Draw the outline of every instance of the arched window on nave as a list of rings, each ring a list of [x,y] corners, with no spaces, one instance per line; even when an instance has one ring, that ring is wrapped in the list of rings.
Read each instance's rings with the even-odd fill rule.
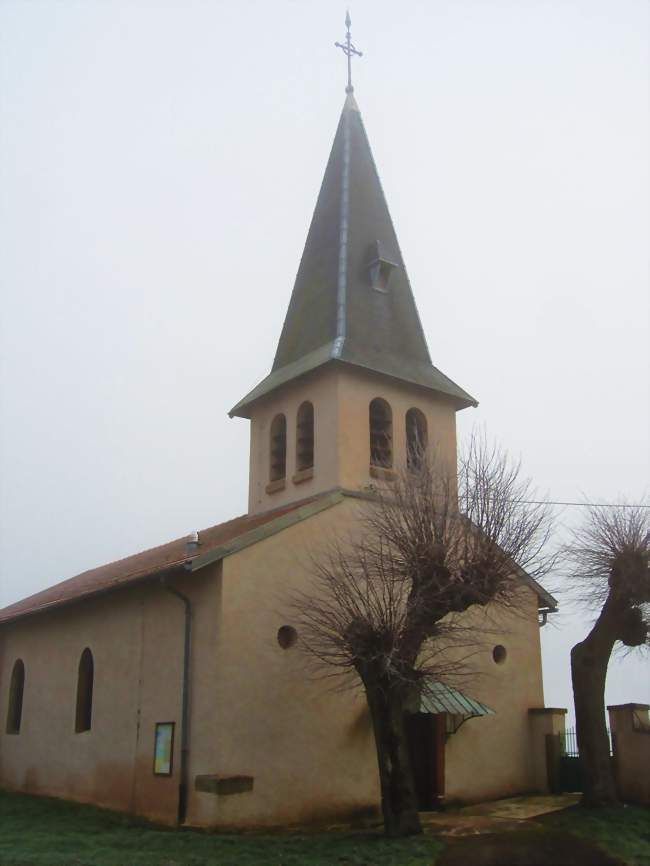
[[[8,707],[6,730],[7,734],[18,734],[20,731],[22,717],[25,677],[25,667],[22,659],[17,659],[14,664],[10,681]]]
[[[78,673],[75,730],[78,733],[90,730],[92,721],[92,709],[94,674],[94,665],[92,653],[88,647],[83,652],[79,662]]]

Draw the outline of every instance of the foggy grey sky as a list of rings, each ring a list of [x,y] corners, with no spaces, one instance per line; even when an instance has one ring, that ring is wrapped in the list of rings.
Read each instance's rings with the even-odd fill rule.
[[[345,61],[332,44],[344,36],[345,6],[329,2],[255,2],[0,0],[0,287],[2,294],[0,604],[6,604],[83,570],[244,513],[247,499],[248,421],[226,418],[230,408],[269,370],[344,97]],[[525,472],[554,499],[639,500],[649,491],[649,176],[648,55],[649,6],[646,0],[437,0],[397,3],[356,0],[351,6],[353,38],[365,56],[354,65],[355,88],[435,364],[481,401],[458,416],[461,437],[478,423],[524,461]],[[544,633],[546,704],[570,707],[568,648],[585,634],[585,619],[566,609]],[[631,658],[610,667],[608,702],[650,701],[648,668]],[[557,512],[565,526],[576,520],[577,508]]]

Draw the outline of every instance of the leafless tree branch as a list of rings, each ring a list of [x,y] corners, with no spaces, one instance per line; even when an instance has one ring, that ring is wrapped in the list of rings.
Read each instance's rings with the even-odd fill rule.
[[[373,490],[371,500],[362,502],[354,534],[345,540],[337,539],[312,559],[313,586],[292,598],[293,616],[300,628],[302,648],[324,676],[342,677],[348,684],[356,676],[364,685],[375,727],[383,795],[386,822],[396,819],[401,832],[414,831],[412,784],[407,778],[403,724],[404,708],[416,689],[421,693],[433,681],[454,685],[471,673],[470,661],[490,632],[489,616],[482,617],[482,629],[465,615],[470,608],[485,610],[501,606],[517,613],[523,606],[522,568],[535,578],[547,573],[555,559],[547,552],[552,522],[551,508],[529,502],[537,497],[515,463],[500,449],[475,436],[461,460],[457,474],[429,456],[417,442],[410,444],[408,466],[395,474],[394,480]],[[399,815],[408,814],[406,824],[400,824]]]

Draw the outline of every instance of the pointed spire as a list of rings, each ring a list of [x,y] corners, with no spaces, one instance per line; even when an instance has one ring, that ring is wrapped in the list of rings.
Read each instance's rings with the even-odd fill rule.
[[[460,408],[477,404],[473,398],[433,366],[396,236],[356,100],[349,86],[294,286],[271,373],[229,413],[249,418],[249,406],[263,395],[330,361],[349,364],[445,394]]]

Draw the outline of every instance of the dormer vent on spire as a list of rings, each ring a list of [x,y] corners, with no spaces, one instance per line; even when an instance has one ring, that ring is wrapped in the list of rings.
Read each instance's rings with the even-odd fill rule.
[[[371,256],[368,268],[372,290],[388,293],[390,277],[393,269],[399,267],[399,263],[387,255],[380,241],[376,240],[371,248]]]

